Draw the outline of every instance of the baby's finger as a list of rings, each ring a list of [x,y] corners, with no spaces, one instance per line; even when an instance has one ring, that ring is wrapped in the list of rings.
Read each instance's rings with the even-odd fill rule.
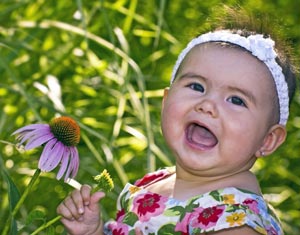
[[[57,214],[59,214],[64,218],[68,220],[74,220],[74,218],[72,214],[68,208],[66,207],[64,203],[61,203],[57,208]]]
[[[65,203],[67,206],[69,205],[74,209],[72,205],[71,206],[72,202],[76,209],[77,210],[75,214],[76,214],[76,218],[78,217],[77,214],[82,215],[84,212],[84,204],[83,197],[81,193],[81,190],[75,190],[71,195],[71,200],[66,200]],[[73,214],[73,209],[72,212]],[[66,204],[67,203],[69,204]]]
[[[81,214],[79,213],[78,209],[73,200],[72,197],[68,197],[64,200],[63,204],[64,204],[67,209],[68,207],[69,212],[71,213],[72,217],[77,219],[79,218]]]
[[[95,192],[91,197],[89,207],[90,210],[95,212],[98,211],[99,211],[99,201],[103,198],[105,197],[105,193],[103,192],[97,191],[99,192]]]
[[[87,206],[90,204],[91,192],[91,187],[88,185],[83,185],[80,190],[83,202],[84,205]]]

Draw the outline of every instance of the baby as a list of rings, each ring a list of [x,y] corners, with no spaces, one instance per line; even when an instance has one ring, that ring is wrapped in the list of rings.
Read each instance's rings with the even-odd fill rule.
[[[250,170],[257,159],[271,154],[286,140],[286,124],[289,113],[289,104],[295,91],[295,75],[283,54],[275,50],[273,40],[260,34],[244,31],[217,30],[199,36],[191,41],[179,56],[173,71],[170,89],[165,89],[162,105],[162,129],[163,135],[176,160],[175,167],[162,169],[147,175],[133,184],[128,183],[120,194],[117,206],[118,212],[115,221],[102,222],[98,201],[105,196],[101,191],[90,195],[91,188],[85,184],[80,191],[76,190],[58,206],[57,212],[63,216],[62,221],[69,233],[74,235],[113,234],[212,234],[220,235],[283,234],[279,221],[263,198],[257,179]]]

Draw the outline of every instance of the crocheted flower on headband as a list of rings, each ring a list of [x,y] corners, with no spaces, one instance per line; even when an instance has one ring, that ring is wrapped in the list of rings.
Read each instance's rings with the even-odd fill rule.
[[[22,144],[27,141],[25,146],[25,150],[29,150],[45,144],[43,151],[39,160],[38,167],[41,171],[48,172],[52,171],[55,168],[61,163],[60,169],[56,178],[59,179],[65,174],[65,182],[69,177],[74,178],[78,172],[79,162],[79,155],[76,146],[79,142],[80,138],[80,127],[72,118],[62,116],[51,120],[49,124],[33,124],[25,126],[15,131],[12,135],[16,135],[17,140]]]
[[[269,38],[264,38],[263,35],[256,35],[254,36],[252,35],[248,37],[249,43],[249,49],[252,53],[255,56],[259,59],[264,62],[270,60],[272,60],[277,57],[277,55],[274,49],[274,45],[275,45],[274,41]]]

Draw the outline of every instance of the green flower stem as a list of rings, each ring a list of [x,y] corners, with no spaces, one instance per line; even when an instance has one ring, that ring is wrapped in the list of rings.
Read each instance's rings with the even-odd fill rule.
[[[102,189],[103,188],[98,185],[94,186],[96,187],[93,187],[91,192],[92,194]]]
[[[56,217],[44,224],[37,229],[32,233],[29,235],[35,235],[39,233],[40,232],[53,224],[62,218],[62,216],[60,215]]]
[[[10,215],[5,225],[4,229],[2,233],[2,235],[7,235],[9,231],[10,226],[13,219],[17,213],[24,202],[29,193],[33,186],[35,182],[38,178],[41,172],[41,170],[39,169],[37,169],[31,179],[28,185],[13,210],[10,214]]]

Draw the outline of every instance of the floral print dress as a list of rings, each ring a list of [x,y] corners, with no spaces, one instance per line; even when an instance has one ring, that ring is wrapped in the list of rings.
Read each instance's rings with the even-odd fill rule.
[[[134,228],[138,227],[142,231],[143,235],[170,234],[180,235],[191,234],[198,234],[247,225],[261,234],[270,235],[279,235],[283,234],[278,220],[263,198],[263,197],[248,191],[232,187],[216,190],[200,195],[195,196],[187,200],[182,201],[147,191],[146,186],[169,176],[175,172],[175,168],[166,168],[146,175],[133,185],[129,183],[126,185],[120,195],[117,206],[118,211],[116,221],[110,221],[105,224],[104,234],[109,235],[135,235]]]

